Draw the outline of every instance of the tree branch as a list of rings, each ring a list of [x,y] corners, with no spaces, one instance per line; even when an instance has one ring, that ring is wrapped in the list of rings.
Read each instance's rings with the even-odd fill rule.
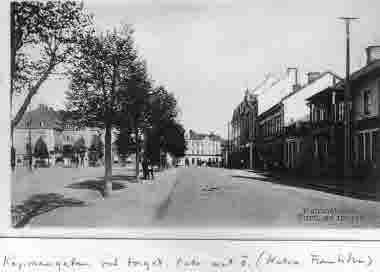
[[[21,120],[31,101],[31,100],[38,90],[42,84],[48,77],[53,69],[55,65],[54,63],[50,63],[48,68],[43,74],[39,80],[37,81],[35,85],[30,88],[28,93],[22,105],[18,111],[16,115],[11,122],[11,130],[13,130]]]

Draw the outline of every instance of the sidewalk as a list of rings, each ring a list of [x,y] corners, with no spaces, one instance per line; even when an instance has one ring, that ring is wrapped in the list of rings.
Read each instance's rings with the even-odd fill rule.
[[[176,169],[171,169],[156,173],[155,180],[141,180],[137,184],[131,169],[119,168],[115,167],[113,171],[113,191],[110,197],[104,199],[99,192],[98,186],[101,185],[104,167],[84,169],[79,173],[74,172],[79,169],[62,170],[58,168],[54,171],[50,170],[50,177],[53,172],[57,172],[50,185],[46,178],[48,170],[44,175],[36,172],[34,177],[27,180],[28,185],[22,180],[12,186],[12,205],[23,204],[31,207],[24,223],[21,218],[15,219],[20,222],[19,227],[26,225],[35,226],[59,226],[86,227],[140,225],[148,224],[160,206],[167,198],[175,184]],[[39,180],[40,176],[45,176],[45,181]]]
[[[240,169],[246,173],[259,174],[264,179],[269,182],[299,187],[316,190],[339,195],[365,200],[379,201],[380,197],[380,191],[376,191],[376,181],[373,181],[373,184],[370,184],[370,181],[363,182],[362,180],[356,179],[346,179],[346,180],[328,177],[311,177],[297,176],[294,174],[282,171],[268,170],[266,171],[256,170]]]

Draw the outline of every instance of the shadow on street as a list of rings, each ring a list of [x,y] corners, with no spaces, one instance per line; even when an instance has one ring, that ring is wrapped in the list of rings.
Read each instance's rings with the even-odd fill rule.
[[[260,181],[272,182],[276,180],[278,178],[272,177],[255,177],[249,176],[235,175],[231,175],[232,179],[233,178],[250,179]]]
[[[375,201],[380,201],[377,197],[376,193],[371,192],[371,189],[365,190],[357,185],[362,185],[362,183],[351,181],[348,183],[352,186],[347,186],[345,190],[344,186],[338,180],[330,179],[312,178],[308,178],[298,177],[287,174],[283,174],[279,173],[276,175],[271,173],[260,171],[253,170],[249,170],[246,172],[254,173],[262,175],[261,177],[253,176],[235,175],[231,175],[231,177],[236,178],[249,179],[267,182],[271,182],[271,183],[289,186],[307,189],[310,189],[337,195],[346,196],[357,199]],[[323,180],[323,183],[320,181]]]
[[[85,202],[72,198],[65,198],[62,194],[48,193],[46,194],[37,194],[32,196],[21,204],[12,207],[11,211],[12,219],[12,223],[13,227],[18,228],[25,226],[32,218],[41,214],[46,213],[55,209],[62,207],[76,207],[85,206]]]
[[[99,193],[103,196],[104,196],[104,178],[100,178],[96,179],[91,179],[78,182],[67,185],[66,188],[77,189],[81,189],[97,191]],[[129,176],[122,176],[118,175],[120,176],[112,176],[112,190],[115,191],[124,189],[128,186],[120,182],[116,182],[115,180],[124,180],[122,181],[128,180],[126,179],[131,177]]]

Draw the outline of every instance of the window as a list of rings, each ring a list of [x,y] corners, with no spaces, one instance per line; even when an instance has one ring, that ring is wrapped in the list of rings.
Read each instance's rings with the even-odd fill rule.
[[[371,140],[370,135],[371,137],[370,133],[364,133],[364,138],[365,136],[364,140],[365,150],[365,160],[371,160]]]
[[[319,139],[315,138],[314,143],[314,158],[318,158],[318,140]]]
[[[377,143],[377,138],[379,131],[374,131],[372,134],[372,161],[376,162],[377,156],[377,152],[380,152],[380,150],[377,150],[377,146],[378,142]]]
[[[372,131],[361,132],[361,133],[357,135],[356,139],[357,145],[357,160],[362,161],[366,160],[369,161],[375,161],[376,159],[376,154],[377,136],[379,132],[380,131],[376,131],[372,130]]]
[[[371,114],[370,113],[370,102],[371,104],[370,98],[370,94],[371,94],[369,90],[367,90],[363,92],[363,110],[365,115]]]
[[[344,119],[344,103],[342,102],[341,101],[338,105],[338,119],[339,121],[343,121]]]

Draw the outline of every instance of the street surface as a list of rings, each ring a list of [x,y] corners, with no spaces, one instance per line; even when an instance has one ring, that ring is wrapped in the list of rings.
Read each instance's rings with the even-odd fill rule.
[[[304,213],[304,209],[309,209],[306,215],[310,215],[310,209],[320,213],[320,216],[327,215],[326,209],[335,209],[337,215],[348,215],[359,221],[360,227],[374,226],[380,217],[380,203],[355,199],[322,192],[271,183],[269,179],[260,175],[241,170],[234,170],[211,168],[183,168],[178,173],[177,183],[170,197],[170,201],[165,210],[160,212],[156,223],[160,225],[185,227],[189,226],[220,227],[294,227],[307,226],[329,226],[327,222],[315,222],[316,218],[307,217],[300,220],[298,216]],[[349,227],[355,226],[350,223],[351,218],[346,217],[341,221],[332,220],[329,223],[337,227]],[[356,216],[361,216],[360,220]]]
[[[114,191],[110,198],[103,199],[95,192],[84,189],[67,188],[67,184],[74,182],[80,182],[92,175],[103,175],[102,168],[88,169],[56,169],[63,172],[55,176],[50,177],[50,181],[33,181],[33,184],[25,180],[13,185],[13,204],[19,203],[23,199],[36,193],[49,192],[59,192],[60,187],[62,194],[85,201],[86,205],[74,207],[60,207],[36,216],[28,223],[32,226],[109,227],[267,227],[369,227],[380,226],[380,202],[360,200],[312,190],[276,184],[271,182],[270,178],[244,170],[235,170],[215,168],[197,167],[184,168],[180,167],[158,173],[156,179],[137,183],[123,178],[130,169],[114,169],[115,182],[124,184],[125,188]],[[74,176],[73,171],[86,172],[79,178]],[[63,174],[64,170],[72,175]],[[325,216],[331,216],[327,220]]]

